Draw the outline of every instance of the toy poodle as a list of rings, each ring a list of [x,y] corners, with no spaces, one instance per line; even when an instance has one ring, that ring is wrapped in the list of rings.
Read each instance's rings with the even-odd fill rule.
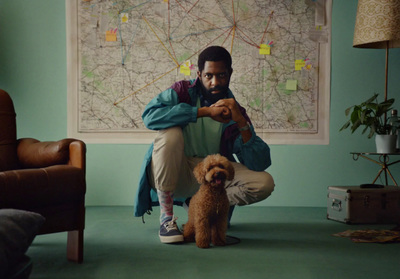
[[[216,246],[224,246],[226,242],[226,234],[228,218],[229,204],[225,188],[225,181],[234,179],[234,169],[230,161],[226,158],[218,154],[207,156],[204,160],[197,165],[194,170],[194,176],[201,185],[198,191],[190,201],[188,215],[188,221],[184,226],[183,233],[185,241],[190,242],[195,241],[198,248],[209,248],[211,243]]]

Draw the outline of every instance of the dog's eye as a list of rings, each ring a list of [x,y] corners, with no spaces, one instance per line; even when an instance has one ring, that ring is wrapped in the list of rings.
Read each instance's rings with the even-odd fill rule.
[[[217,166],[222,169],[225,169],[224,165],[220,164]]]

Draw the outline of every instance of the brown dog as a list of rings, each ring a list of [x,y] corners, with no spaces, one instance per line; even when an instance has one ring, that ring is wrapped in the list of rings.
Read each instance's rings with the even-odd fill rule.
[[[225,185],[225,180],[232,180],[234,176],[234,168],[228,159],[218,154],[207,156],[204,160],[197,165],[194,170],[194,174],[197,180],[201,185],[197,193],[191,198],[188,213],[188,221],[184,228],[183,234],[186,242],[195,241],[197,246],[201,248],[206,248],[210,247],[210,241],[213,245],[220,246],[225,245],[229,206],[229,202],[226,194]]]

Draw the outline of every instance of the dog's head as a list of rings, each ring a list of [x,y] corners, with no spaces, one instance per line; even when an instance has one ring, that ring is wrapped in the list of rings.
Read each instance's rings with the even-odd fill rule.
[[[194,170],[194,174],[197,180],[201,184],[209,183],[213,186],[220,186],[220,185],[224,186],[226,180],[232,180],[234,177],[234,169],[230,161],[225,157],[218,154],[214,154],[216,155],[211,155],[207,156],[204,160],[197,165]]]

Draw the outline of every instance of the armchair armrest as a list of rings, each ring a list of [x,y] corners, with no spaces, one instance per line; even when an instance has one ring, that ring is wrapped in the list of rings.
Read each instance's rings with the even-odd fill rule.
[[[79,140],[75,140],[70,143],[69,148],[69,160],[68,164],[77,167],[81,169],[83,169],[84,173],[86,172],[86,145],[83,141]]]
[[[32,138],[24,138],[17,141],[17,154],[20,166],[23,168],[41,168],[54,165],[67,164],[83,169],[85,166],[85,158],[86,150],[85,145],[82,141],[70,138],[54,141],[42,142]]]

